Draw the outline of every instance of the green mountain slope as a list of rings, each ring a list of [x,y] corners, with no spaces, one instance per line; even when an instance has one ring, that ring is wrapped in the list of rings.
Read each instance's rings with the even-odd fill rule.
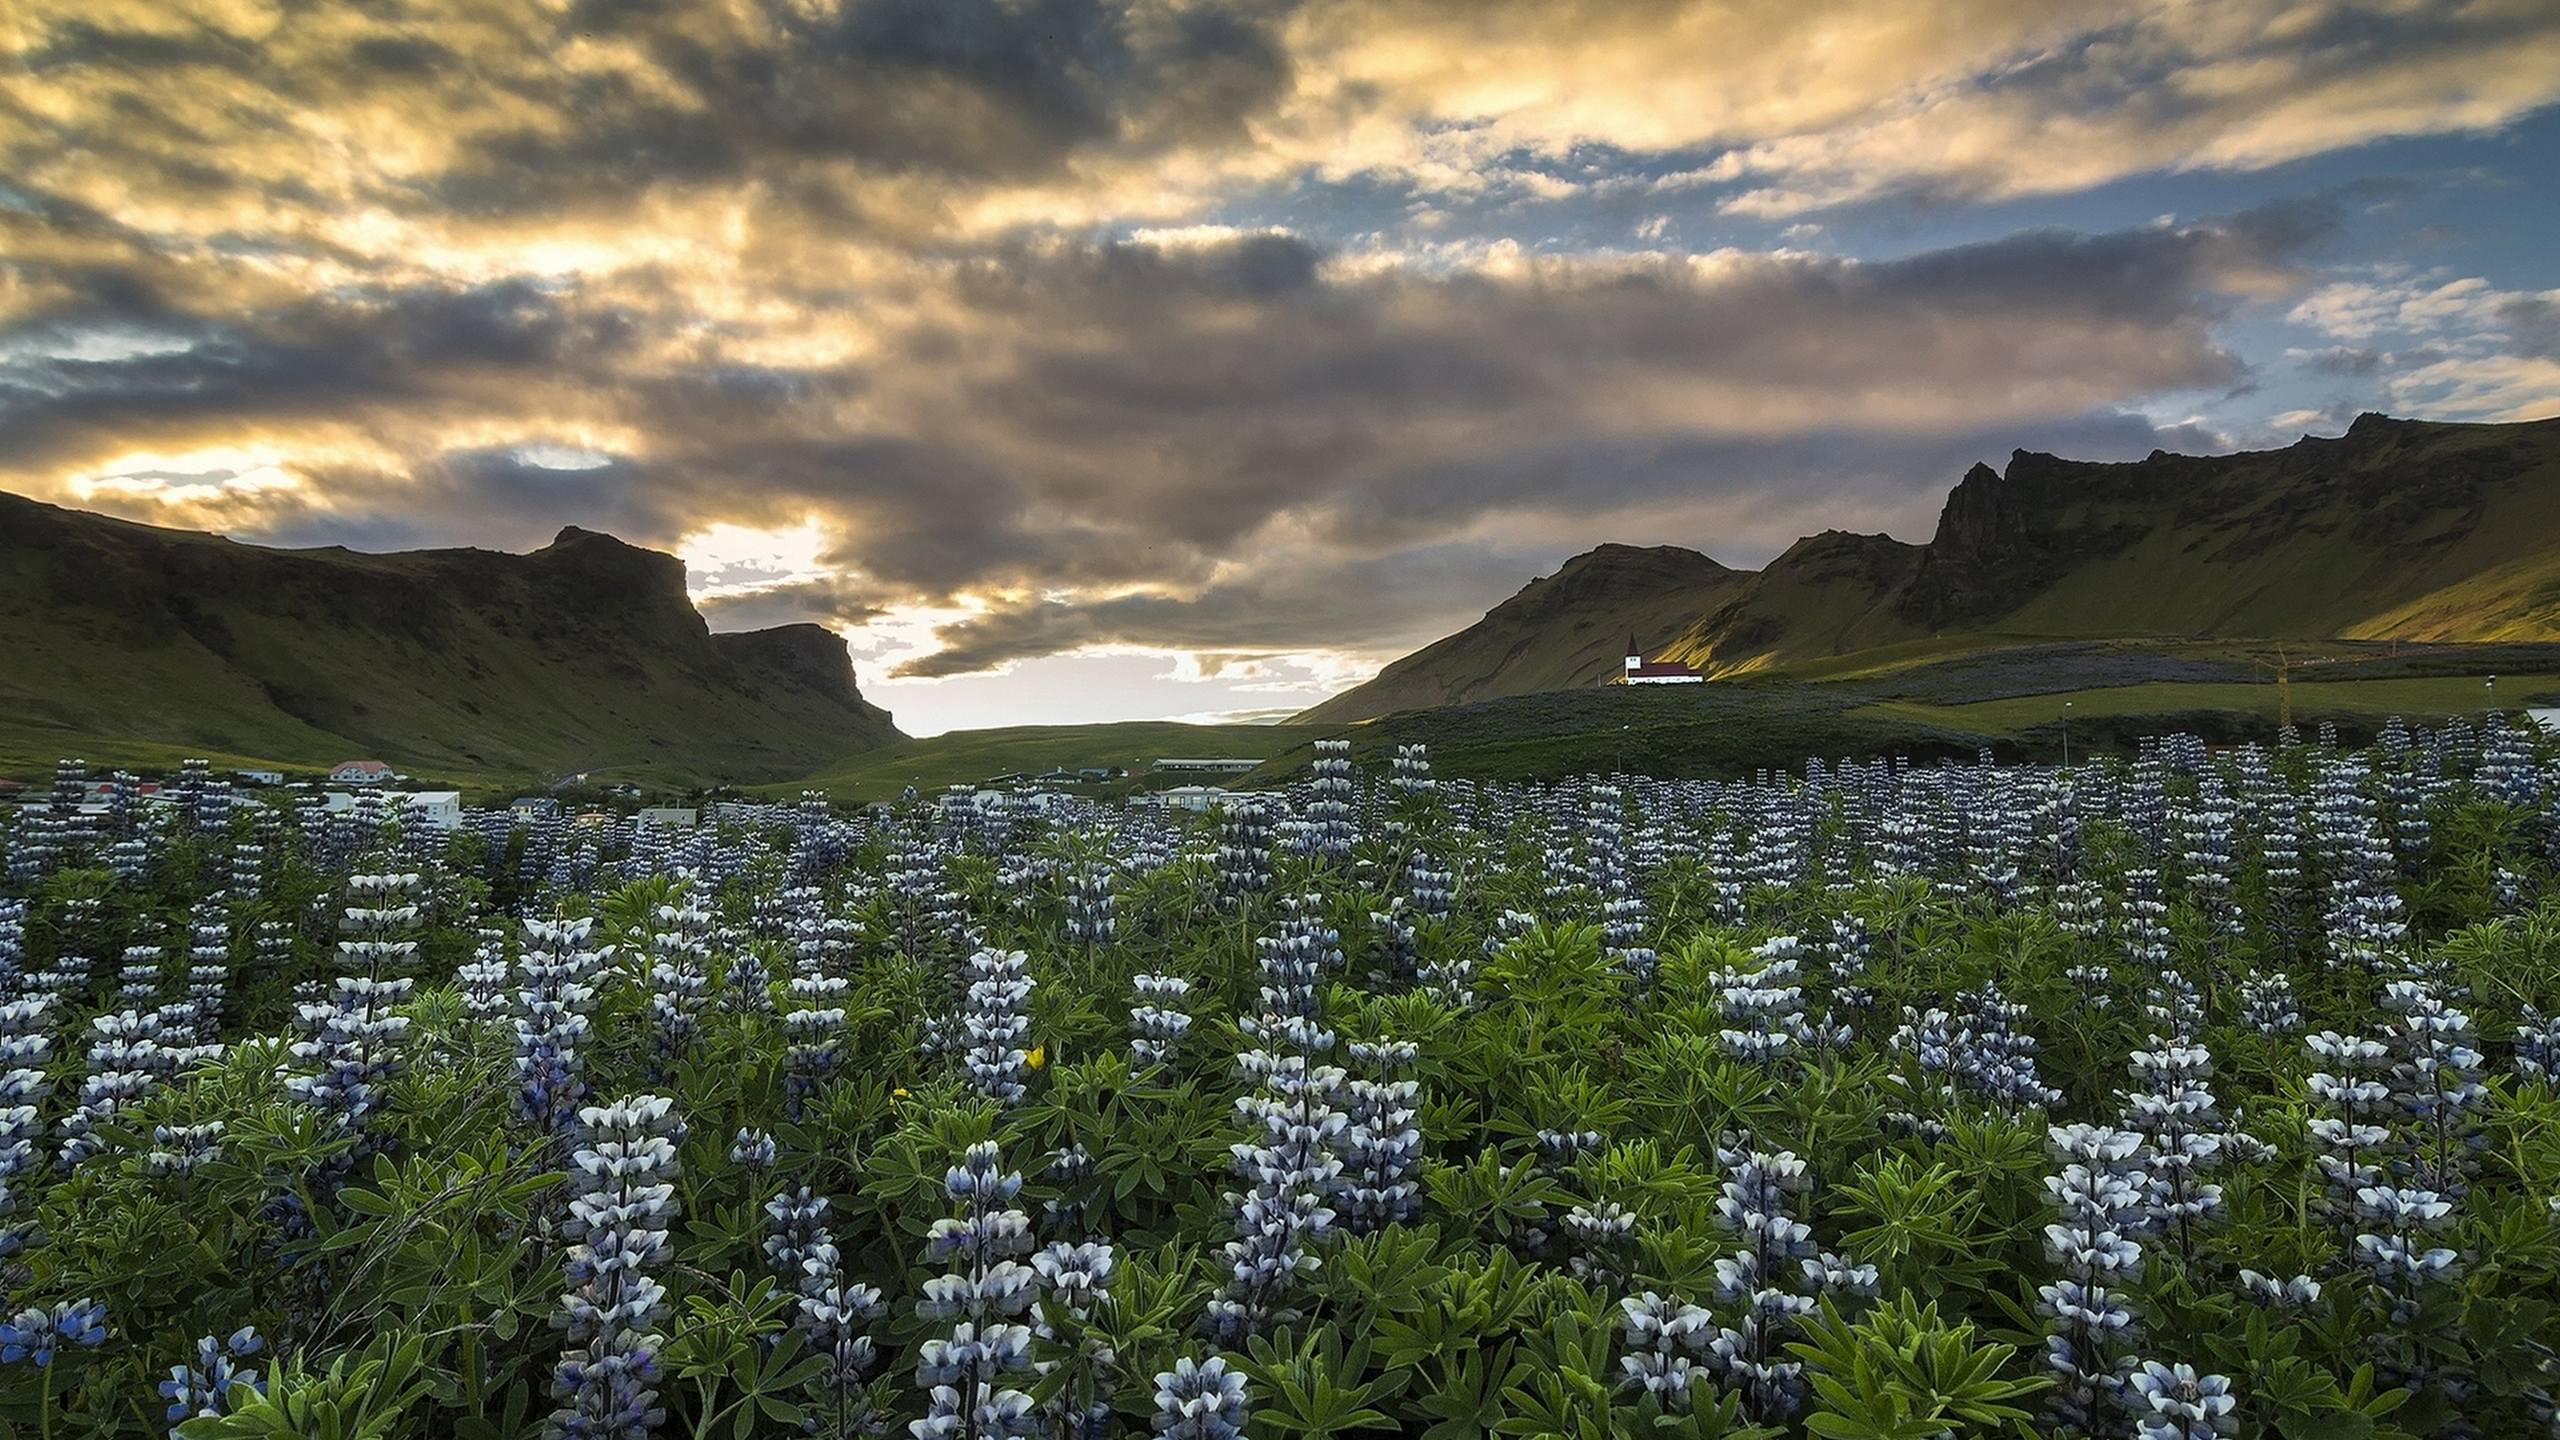
[[[1672,631],[1658,651],[1720,677],[1769,670],[1837,670],[1820,662],[1886,647],[1921,656],[2052,640],[2110,638],[2392,639],[2466,642],[2560,640],[2560,419],[2510,424],[2444,424],[2365,415],[2338,439],[2306,439],[2280,450],[2198,458],[2157,452],[2138,463],[2081,462],[2020,450],[2002,472],[1979,464],[1951,491],[1928,545],[1830,531],[1799,542],[1758,573],[1714,567],[1690,589],[1652,569],[1636,582],[1615,576],[1635,552],[1606,546],[1566,564],[1579,582],[1569,601],[1527,605],[1535,586],[1469,626],[1300,717],[1345,723],[1405,709],[1603,683],[1615,666],[1588,664],[1592,636]],[[1465,690],[1415,683],[1411,670],[1444,679],[1464,656]]]
[[[1575,557],[1553,574],[1533,581],[1475,625],[1387,666],[1374,680],[1296,716],[1298,722],[1329,724],[1367,718],[1387,711],[1466,703],[1497,696],[1596,684],[1620,673],[1627,643],[1657,647],[1678,636],[1696,615],[1701,601],[1731,590],[1749,577],[1694,551],[1668,546],[1642,548],[1612,544]]]
[[[367,555],[342,549],[282,550],[129,523],[0,494],[0,720],[0,755],[157,753],[160,746],[311,765],[370,755],[433,775],[530,777],[591,768],[628,768],[670,779],[777,780],[900,737],[888,715],[860,697],[842,639],[814,624],[715,636],[688,601],[680,560],[574,527],[527,556],[463,549]]]
[[[1883,602],[1909,586],[1924,561],[1926,549],[1883,536],[1830,531],[1801,540],[1735,588],[1725,602],[1704,613],[1659,655],[1722,671],[1753,670],[1768,657],[1845,654],[1914,639],[1918,632]]]

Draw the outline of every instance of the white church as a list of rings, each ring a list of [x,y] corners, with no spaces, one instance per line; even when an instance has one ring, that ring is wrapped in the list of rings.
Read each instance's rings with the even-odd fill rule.
[[[1631,635],[1625,656],[1623,682],[1629,685],[1703,684],[1703,678],[1696,669],[1683,663],[1668,661],[1648,661]]]

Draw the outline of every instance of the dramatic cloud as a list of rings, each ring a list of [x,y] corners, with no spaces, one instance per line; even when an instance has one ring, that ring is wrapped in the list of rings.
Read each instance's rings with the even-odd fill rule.
[[[1370,647],[1445,620],[1475,585],[1441,583],[1422,606],[1391,604],[1410,549],[1461,539],[1523,553],[1530,533],[1569,524],[1596,538],[1644,510],[1706,517],[1776,509],[1807,520],[1805,435],[1915,442],[2077,415],[2147,394],[2229,385],[2241,373],[2210,327],[2232,299],[2285,286],[2295,227],[2237,222],[2086,236],[2045,232],[1882,263],[1787,252],[1520,259],[1434,272],[1329,257],[1295,238],[1258,234],[1143,245],[1052,242],[995,251],[944,270],[930,299],[894,321],[862,316],[862,359],[794,372],[674,365],[643,275],[536,288],[519,284],[310,300],[161,345],[40,335],[7,364],[9,451],[92,504],[303,539],[497,538],[576,520],[668,544],[713,519],[763,525],[823,517],[840,576],[796,589],[800,613],[847,622],[892,605],[997,607],[911,673],[938,674],[1100,641],[1184,648]],[[252,480],[183,457],[223,456],[252,434],[268,447]],[[785,613],[777,594],[723,602],[737,616]],[[1789,538],[1762,523],[1734,543],[1764,554]],[[1856,501],[1867,476],[1850,476],[1830,499]],[[397,515],[401,532],[359,529],[374,515]]]
[[[1996,61],[1873,96],[1841,122],[1745,142],[1719,156],[1707,175],[1751,184],[1726,203],[1732,210],[1780,217],[1900,190],[1994,198],[2082,189],[2146,171],[2173,169],[2251,170],[2388,137],[2497,128],[2560,97],[2560,12],[2533,0],[2465,4],[2361,3],[2301,4],[2291,0],[2218,0],[2211,4],[2035,6],[2044,23]],[[2079,22],[2068,35],[2054,33],[2061,14]]]
[[[858,653],[923,680],[1084,651],[1152,655],[1194,683],[1321,686],[1460,623],[1575,548],[1606,539],[1677,538],[1746,564],[1823,525],[1923,531],[1951,475],[2014,444],[2126,454],[2201,434],[2183,419],[2268,380],[2231,339],[2239,316],[2278,317],[2291,373],[2449,412],[2513,414],[2546,402],[2560,294],[2450,273],[2341,269],[2328,255],[2362,212],[2269,190],[2242,198],[1901,244],[1890,229],[1974,201],[2075,191],[2142,174],[2249,171],[2391,137],[2498,132],[2560,96],[2560,11],[2525,0],[2035,4],[2025,0],[1811,0],[1785,5],[1578,0],[526,0],[478,5],[290,6],[267,0],[29,0],[0,24],[0,485],[117,513],[288,543],[536,545],[571,522],[682,551],[717,624],[816,619],[853,632]]]
[[[2357,345],[2310,355],[2313,366],[2380,384],[2391,404],[2451,418],[2500,421],[2539,418],[2560,411],[2560,290],[2529,292],[2502,290],[2480,276],[2409,275],[2394,267],[2379,276],[2324,284],[2304,297],[2289,313],[2292,321]],[[2391,343],[2389,350],[2365,347],[2378,340]]]

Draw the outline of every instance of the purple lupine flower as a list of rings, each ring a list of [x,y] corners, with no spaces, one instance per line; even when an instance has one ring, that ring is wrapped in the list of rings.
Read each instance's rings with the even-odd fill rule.
[[[665,1304],[665,1287],[648,1273],[666,1264],[675,1209],[676,1146],[684,1131],[667,1098],[644,1095],[578,1111],[580,1143],[572,1156],[568,1234],[573,1242],[564,1269],[569,1284],[558,1321],[570,1343],[554,1373],[552,1392],[563,1403],[551,1418],[551,1433],[572,1440],[639,1440],[664,1420],[664,1408],[657,1403],[657,1357],[663,1342],[654,1328]]]

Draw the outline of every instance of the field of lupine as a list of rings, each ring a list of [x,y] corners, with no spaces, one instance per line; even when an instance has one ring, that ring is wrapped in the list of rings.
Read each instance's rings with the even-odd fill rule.
[[[2185,736],[2075,768],[1839,762],[1741,781],[1436,782],[1417,751],[1370,775],[1329,744],[1301,785],[1204,817],[930,799],[856,818],[813,795],[748,822],[670,834],[618,819],[474,813],[452,834],[234,794],[196,766],[154,800],[82,809],[79,767],[6,829],[0,951],[0,1426],[30,1436],[1428,1436],[2517,1436],[2550,1432],[2560,1324],[2560,755],[2516,724],[2212,752]]]

